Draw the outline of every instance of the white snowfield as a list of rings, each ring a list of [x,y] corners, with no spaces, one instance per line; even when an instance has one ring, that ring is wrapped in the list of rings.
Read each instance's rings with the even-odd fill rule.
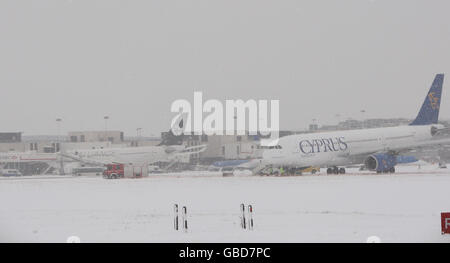
[[[365,242],[371,236],[378,236],[382,242],[450,242],[450,236],[441,235],[440,212],[450,212],[450,169],[440,169],[434,166],[397,167],[398,173],[381,175],[349,169],[347,175],[323,175],[308,175],[293,177],[222,177],[216,174],[190,172],[184,174],[158,175],[142,179],[107,180],[97,177],[64,177],[0,178],[0,242],[65,242],[69,238],[83,242]],[[175,203],[188,208],[188,219],[189,229],[187,233],[173,230],[173,207]],[[253,232],[240,229],[240,203],[253,204],[255,226]]]

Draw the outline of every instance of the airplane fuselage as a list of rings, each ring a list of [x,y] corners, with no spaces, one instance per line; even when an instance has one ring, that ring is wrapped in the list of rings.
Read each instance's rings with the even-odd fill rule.
[[[95,161],[105,163],[110,163],[114,162],[121,163],[151,163],[159,161],[170,161],[171,154],[184,148],[184,146],[171,146],[167,147],[159,146],[149,146],[145,147],[135,147],[113,148],[100,149],[82,150],[78,150],[68,151],[67,153],[78,157],[82,159]]]
[[[441,128],[444,126],[437,124],[432,125],[414,126],[405,126],[356,130],[303,134],[286,136],[279,139],[278,147],[274,149],[266,149],[263,154],[263,160],[269,164],[281,166],[295,166],[299,167],[310,166],[334,166],[350,164],[351,158],[359,155],[363,156],[371,153],[396,151],[410,147],[416,147],[422,145],[433,138],[433,130]]]

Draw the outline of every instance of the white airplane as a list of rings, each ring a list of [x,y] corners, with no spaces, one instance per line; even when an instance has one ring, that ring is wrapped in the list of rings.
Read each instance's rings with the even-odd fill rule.
[[[280,138],[277,145],[264,150],[262,164],[267,165],[293,167],[304,167],[313,166],[328,167],[327,173],[345,173],[345,168],[338,167],[357,163],[364,163],[366,169],[380,173],[389,172],[395,172],[395,166],[397,162],[397,154],[419,148],[446,143],[450,143],[450,139],[437,139],[439,134],[449,130],[438,123],[438,119],[444,74],[437,74],[421,108],[415,120],[407,126],[330,132],[293,135]]]
[[[32,162],[44,162],[59,170],[61,174],[66,173],[65,168],[76,168],[77,165],[82,166],[86,164],[96,166],[102,166],[106,164],[116,163],[150,164],[158,162],[168,162],[169,166],[186,158],[191,155],[200,153],[206,150],[206,145],[199,145],[187,147],[181,144],[182,138],[174,135],[171,132],[168,137],[164,139],[159,145],[155,146],[129,147],[119,147],[88,149],[81,149],[65,150],[55,153],[38,153],[34,151],[24,152],[16,152],[0,153],[0,165],[9,163]],[[68,161],[72,165],[67,165]],[[182,122],[178,125],[182,126]]]
[[[168,162],[177,161],[186,156],[202,152],[206,149],[206,145],[203,145],[188,147],[181,145],[173,145],[169,146],[162,145],[158,146],[130,147],[97,149],[77,150],[71,150],[60,154],[66,159],[70,159],[84,163],[88,163],[96,165],[100,165],[112,163],[147,163],[149,164],[157,162]]]
[[[109,148],[99,149],[86,149],[72,150],[55,153],[38,153],[34,151],[24,152],[14,152],[0,153],[0,167],[9,163],[22,163],[37,162],[46,163],[51,167],[56,168],[61,174],[70,173],[73,168],[81,167],[85,164],[95,166],[102,166],[106,164],[115,163],[149,164],[159,162],[164,162],[175,163],[190,155],[202,152],[206,149],[205,145],[186,147],[182,145],[177,145],[169,146],[162,145],[158,146],[138,147]]]

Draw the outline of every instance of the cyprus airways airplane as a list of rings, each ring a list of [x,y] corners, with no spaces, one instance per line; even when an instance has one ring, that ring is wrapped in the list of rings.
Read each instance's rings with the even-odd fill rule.
[[[415,120],[407,126],[353,130],[293,135],[280,138],[277,146],[266,149],[263,153],[263,164],[268,165],[292,167],[304,167],[313,166],[328,167],[327,173],[345,173],[345,168],[338,168],[342,166],[364,162],[366,169],[380,173],[385,172],[394,172],[398,154],[418,148],[450,142],[449,140],[439,140],[435,137],[446,129],[442,125],[437,124],[441,97],[444,74],[437,74],[421,108]]]

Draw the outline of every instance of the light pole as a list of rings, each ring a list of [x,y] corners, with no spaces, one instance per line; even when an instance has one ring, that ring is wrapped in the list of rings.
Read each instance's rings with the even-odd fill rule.
[[[312,129],[309,130],[316,131],[318,130],[318,120],[315,118],[313,118],[312,121]]]
[[[362,129],[366,128],[365,127],[364,122],[365,124],[365,117],[364,116],[366,111],[364,109],[360,111],[362,116]]]
[[[60,133],[62,119],[61,118],[57,118],[56,120],[58,132],[57,138],[57,142],[55,146],[55,152],[56,154],[58,147],[59,149],[60,155],[59,153],[60,161],[60,175],[64,175],[65,174],[64,169],[63,157],[61,153],[62,151],[62,147],[60,137]]]
[[[136,134],[137,138],[136,141],[137,139],[136,146],[140,146],[139,145],[141,134],[142,128],[137,128],[136,130]]]
[[[60,132],[62,119],[61,118],[57,118],[56,120],[57,128],[57,142],[55,146],[55,152],[56,154],[58,147],[59,149],[61,148],[60,143]]]
[[[108,139],[108,133],[107,135],[108,131],[108,125],[107,127],[109,116],[104,116],[105,124],[105,135],[104,139],[107,143]]]

